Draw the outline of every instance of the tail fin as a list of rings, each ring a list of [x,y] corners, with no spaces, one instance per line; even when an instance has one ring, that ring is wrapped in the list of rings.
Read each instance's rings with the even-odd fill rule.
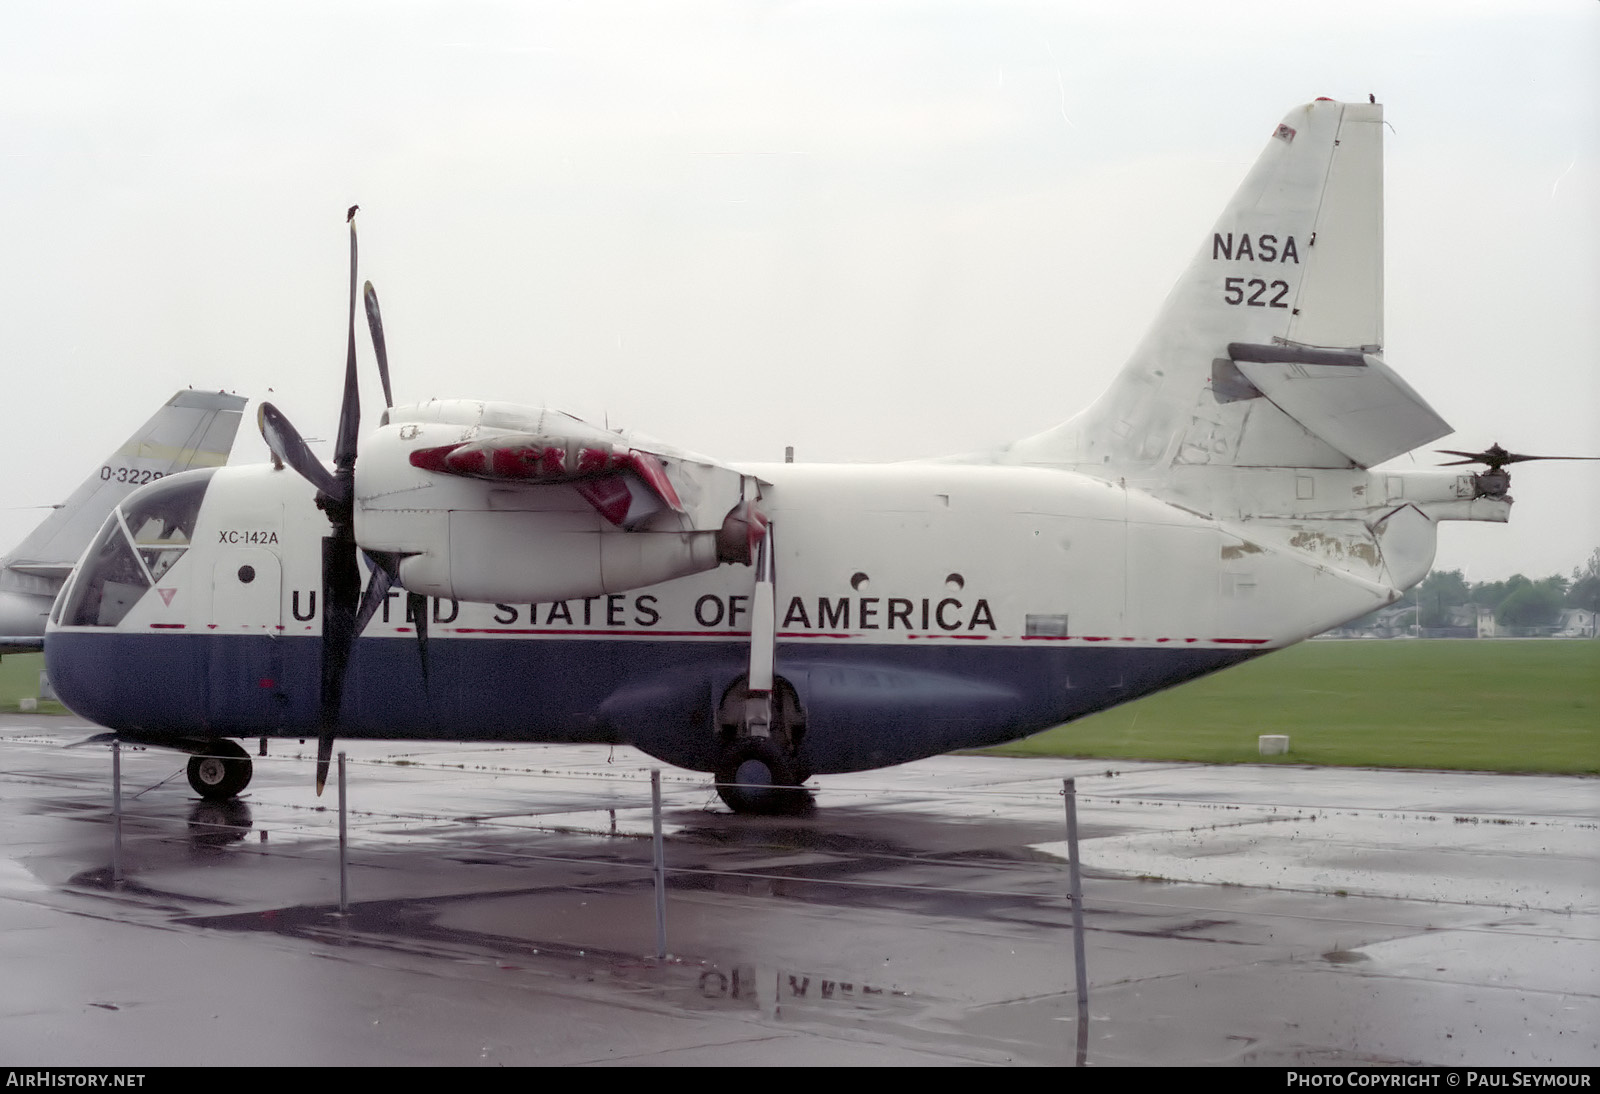
[[[1009,462],[1072,467],[1102,475],[1146,475],[1176,464],[1318,467],[1368,466],[1450,432],[1449,427],[1380,360],[1383,338],[1382,107],[1320,100],[1293,110],[1282,122],[1162,308],[1155,323],[1104,397],[1063,425],[1013,444],[1004,458]]]
[[[228,459],[246,399],[237,395],[186,390],[177,392],[143,426],[93,470],[72,495],[27,536],[0,566],[0,633],[8,637],[40,635],[51,600],[111,510],[138,486],[188,469],[223,465]]]

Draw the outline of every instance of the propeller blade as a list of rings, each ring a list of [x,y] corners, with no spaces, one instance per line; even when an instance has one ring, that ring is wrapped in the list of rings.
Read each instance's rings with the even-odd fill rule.
[[[363,594],[354,624],[354,636],[359,637],[386,599],[395,581],[394,560],[389,556],[364,552],[372,565],[369,579]]]
[[[426,697],[429,679],[427,599],[423,594],[407,592],[407,619],[415,622],[424,691]]]
[[[312,452],[302,436],[282,413],[270,403],[263,402],[258,409],[258,427],[272,454],[282,463],[292,468],[329,498],[338,498],[340,487],[335,478]]]
[[[339,721],[345,679],[356,630],[355,624],[362,593],[352,523],[349,519],[339,520],[329,514],[334,526],[332,534],[323,538],[323,572],[324,602],[322,628],[320,720],[317,789],[319,796],[324,787],[335,734]]]
[[[350,241],[351,247],[349,305],[347,331],[347,353],[345,383],[334,456],[336,475],[343,477],[351,475],[355,459],[360,425],[360,402],[356,363],[355,317],[357,290],[357,236],[353,219],[350,224]]]
[[[323,538],[323,572],[324,600],[322,627],[320,717],[316,787],[319,797],[324,789],[340,714],[346,673],[353,645],[362,593],[353,520],[354,470],[360,421],[360,396],[356,370],[355,323],[358,248],[353,206],[349,213],[350,239],[350,276],[345,383],[334,456],[333,490],[324,492],[330,503],[323,506],[331,526],[329,535]]]
[[[1517,454],[1509,451],[1496,443],[1483,452],[1470,452],[1454,450],[1435,450],[1439,453],[1465,457],[1459,460],[1442,462],[1439,466],[1454,466],[1466,464],[1481,463],[1485,465],[1492,471],[1497,471],[1508,465],[1523,462],[1542,460],[1595,460],[1599,457],[1542,455]]]
[[[334,735],[331,727],[325,727],[318,738],[318,752],[316,776],[316,794],[320,797],[324,790],[331,761],[332,751],[334,743]]]
[[[386,344],[377,294],[371,282],[364,283],[363,297],[368,324],[371,335],[383,390],[386,408],[392,407],[393,403],[387,357]]]
[[[398,571],[400,556],[385,552],[365,552],[373,567],[355,619],[353,636],[359,638],[384,603],[391,590],[399,584]],[[407,591],[405,620],[415,624],[424,686],[426,691],[428,676],[428,621],[426,596]]]
[[[340,716],[346,675],[355,641],[398,582],[398,557],[386,554],[368,554],[374,566],[366,588],[362,588],[354,526],[354,476],[360,424],[360,395],[356,364],[355,318],[357,290],[358,244],[352,205],[347,216],[350,228],[350,276],[346,368],[332,474],[312,457],[302,438],[275,409],[262,405],[263,432],[274,452],[317,486],[326,501],[318,499],[330,522],[330,532],[323,540],[323,601],[320,710],[316,786],[318,795],[324,790]],[[376,292],[368,282],[362,294],[387,406],[392,406],[386,347]],[[426,688],[427,656],[425,598],[408,593],[408,612],[415,607],[420,655]]]

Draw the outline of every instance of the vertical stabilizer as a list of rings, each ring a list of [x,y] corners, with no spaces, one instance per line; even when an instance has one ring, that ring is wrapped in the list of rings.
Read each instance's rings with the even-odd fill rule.
[[[1301,265],[1300,278],[1285,337],[1293,345],[1365,349],[1368,353],[1381,353],[1383,342],[1384,261],[1382,107],[1374,104],[1338,104],[1317,102],[1304,109],[1327,107],[1340,112],[1332,148],[1319,149],[1318,158],[1326,157],[1328,165]]]
[[[1015,443],[1002,458],[1008,462],[1074,467],[1089,473],[1147,478],[1175,464],[1319,467],[1366,466],[1381,451],[1399,452],[1447,433],[1449,428],[1379,360],[1383,339],[1382,107],[1320,100],[1292,110],[1274,130],[1264,150],[1167,299],[1154,324],[1104,397],[1064,425]],[[1352,441],[1347,430],[1332,438],[1325,423],[1348,418],[1352,406],[1372,422]]]

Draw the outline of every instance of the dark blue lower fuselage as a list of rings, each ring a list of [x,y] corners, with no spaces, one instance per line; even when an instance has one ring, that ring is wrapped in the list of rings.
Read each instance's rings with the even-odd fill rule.
[[[354,644],[338,735],[351,738],[630,744],[679,767],[709,771],[715,764],[718,705],[744,671],[748,647],[742,641],[435,639],[428,645],[426,677],[417,644],[405,639],[365,638]],[[1257,650],[1091,646],[1045,642],[1016,645],[973,643],[882,644],[779,642],[777,672],[795,688],[806,718],[799,759],[815,774],[859,770],[1013,740],[1245,659]],[[85,718],[140,739],[316,735],[319,723],[320,637],[52,632],[46,644],[48,672],[61,700]]]

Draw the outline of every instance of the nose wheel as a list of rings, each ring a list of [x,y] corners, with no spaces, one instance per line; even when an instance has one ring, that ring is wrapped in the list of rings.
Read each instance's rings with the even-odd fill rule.
[[[205,752],[191,756],[187,768],[187,776],[191,786],[197,794],[208,801],[224,801],[235,797],[247,787],[253,775],[253,764],[246,750],[232,740],[220,739],[207,745]]]

